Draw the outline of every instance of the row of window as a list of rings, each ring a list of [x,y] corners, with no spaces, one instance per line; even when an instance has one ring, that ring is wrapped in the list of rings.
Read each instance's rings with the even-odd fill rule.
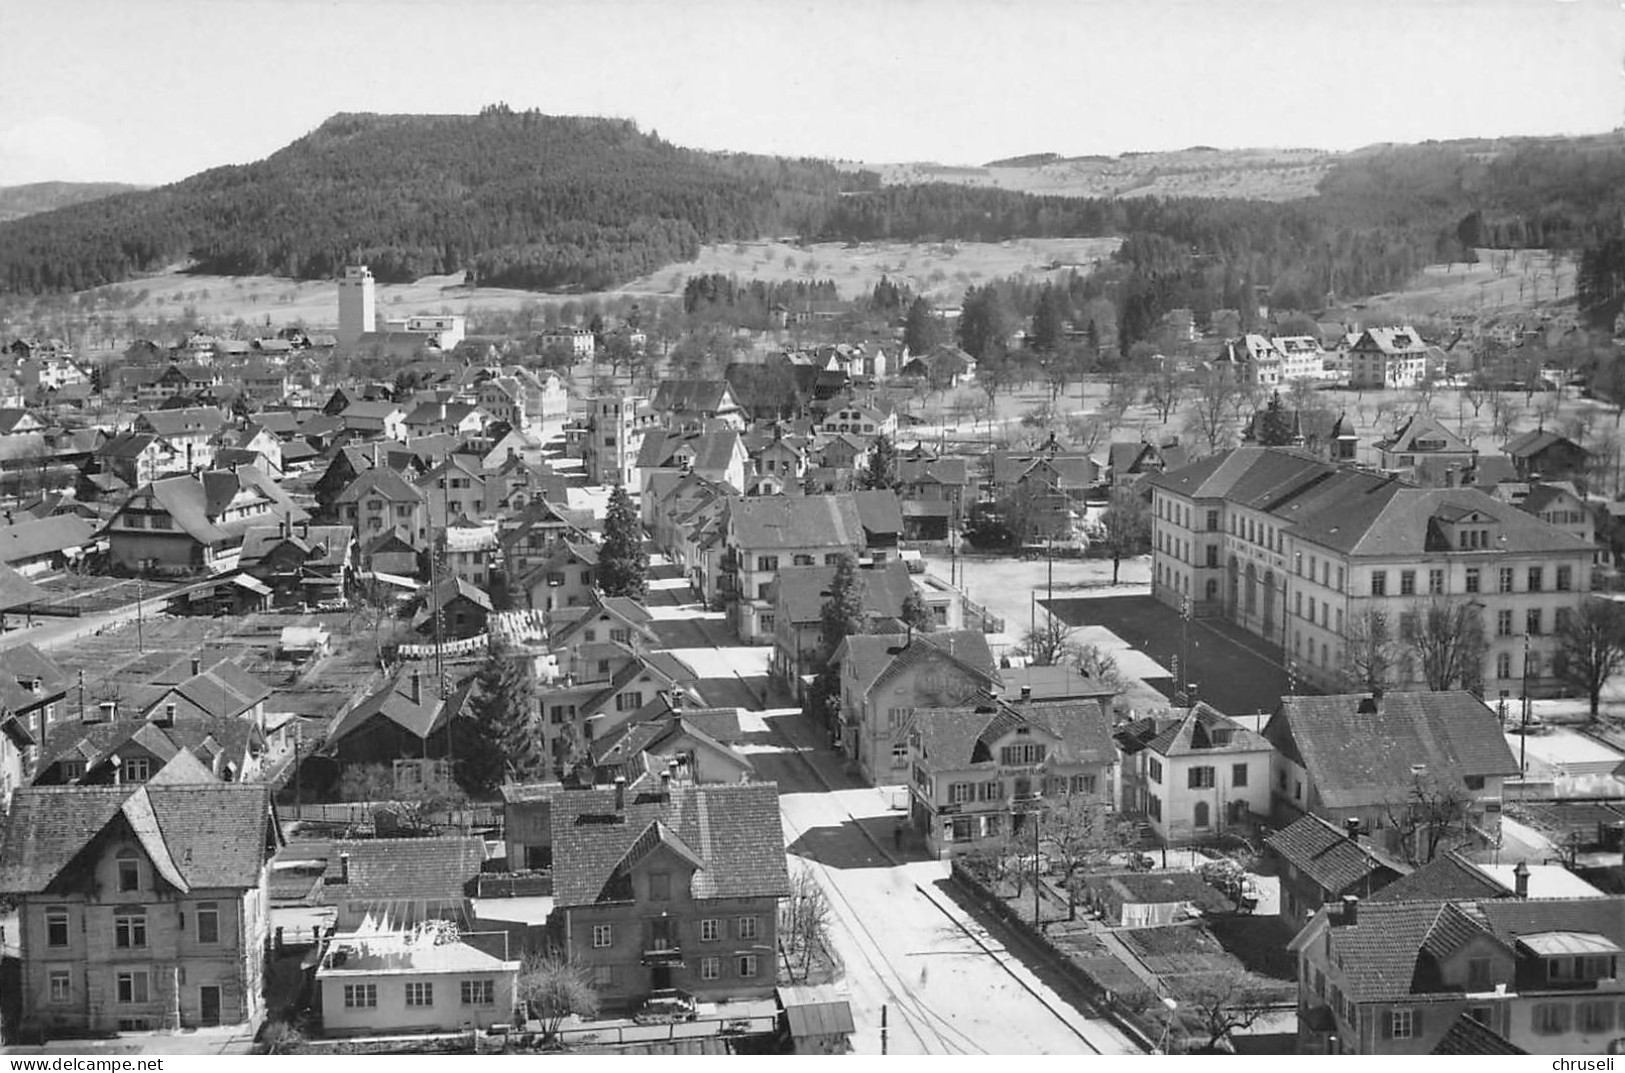
[[[460,1003],[464,1006],[491,1006],[495,1004],[495,980],[486,979],[466,979],[459,982]],[[378,1007],[378,985],[374,983],[357,983],[343,985],[343,1004],[346,1009],[369,1009]],[[434,982],[415,981],[404,983],[405,1006],[410,1007],[426,1007],[434,1005]]]
[[[1418,570],[1412,569],[1398,571],[1398,594],[1404,596],[1417,595]],[[1427,591],[1429,595],[1440,595],[1446,592],[1446,572],[1442,569],[1429,569],[1426,574]],[[1538,593],[1545,590],[1545,572],[1542,566],[1527,567],[1525,591]],[[1573,590],[1573,567],[1559,565],[1555,570],[1553,591],[1566,592]],[[1500,567],[1498,571],[1497,592],[1505,594],[1515,592],[1516,567]],[[1388,571],[1375,569],[1371,575],[1371,596],[1388,596]],[[1464,592],[1477,593],[1481,591],[1481,570],[1477,567],[1468,567],[1464,577]]]
[[[153,1000],[154,991],[151,973],[146,969],[121,969],[114,973],[114,1001],[120,1005],[135,1005],[148,1003]],[[69,968],[52,968],[47,971],[48,990],[46,999],[53,1004],[70,1004],[74,1002],[73,983],[73,970]]]
[[[755,916],[742,916],[734,919],[734,938],[744,940],[753,940],[759,938],[759,918]],[[701,942],[716,942],[723,940],[724,922],[719,918],[706,918],[699,921],[699,937]],[[592,946],[599,949],[613,947],[615,924],[593,924],[592,929]],[[664,896],[652,894],[651,898],[664,901]]]
[[[957,782],[948,784],[948,804],[965,804],[977,802],[1001,802],[1007,799],[1006,783],[1001,780],[980,782]],[[1079,774],[1070,776],[1046,776],[1042,783],[1044,794],[1050,796],[1073,793],[1093,796],[1098,786],[1097,776]],[[1018,789],[1027,780],[1017,780]],[[917,768],[916,776],[917,780],[923,777]]]
[[[1216,785],[1216,767],[1209,765],[1199,765],[1187,769],[1187,789],[1210,789]],[[1246,788],[1249,783],[1249,769],[1246,763],[1231,764],[1232,771],[1229,786],[1237,788]],[[1148,773],[1150,781],[1161,784],[1163,780],[1163,764],[1156,758],[1151,756],[1148,760]]]
[[[144,949],[149,945],[148,914],[143,906],[116,909],[113,920],[115,947],[119,949]],[[219,915],[218,903],[206,902],[197,904],[194,914],[194,935],[199,944],[216,944],[220,942]],[[64,948],[70,945],[70,918],[67,908],[51,908],[46,911],[47,947]]]

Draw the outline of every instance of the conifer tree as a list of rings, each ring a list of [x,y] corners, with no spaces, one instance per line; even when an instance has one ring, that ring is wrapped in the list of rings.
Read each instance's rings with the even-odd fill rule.
[[[849,552],[842,555],[837,564],[829,595],[822,607],[822,629],[826,659],[833,655],[845,638],[851,635],[865,633],[869,625],[869,615],[865,605],[866,585],[859,572],[856,557]]]
[[[604,527],[604,540],[600,550],[597,574],[599,588],[607,596],[626,596],[641,600],[645,595],[647,583],[648,557],[644,549],[642,528],[636,510],[624,486],[618,483],[611,494]]]
[[[469,702],[470,716],[454,722],[455,778],[469,795],[490,795],[506,781],[525,781],[543,777],[547,766],[541,750],[535,694],[529,676],[519,661],[493,650],[479,670]]]
[[[910,591],[901,608],[901,618],[903,622],[917,632],[928,633],[934,629],[935,623],[930,609],[919,590],[911,586]]]
[[[1291,414],[1286,410],[1277,391],[1272,395],[1261,420],[1258,435],[1258,445],[1263,446],[1291,446],[1294,437]]]
[[[904,342],[909,354],[916,356],[928,355],[941,341],[941,327],[929,301],[924,295],[915,298],[910,305],[905,319]]]
[[[887,490],[895,488],[897,480],[895,447],[888,436],[882,434],[877,436],[871,448],[869,459],[860,477],[859,488],[865,490]]]

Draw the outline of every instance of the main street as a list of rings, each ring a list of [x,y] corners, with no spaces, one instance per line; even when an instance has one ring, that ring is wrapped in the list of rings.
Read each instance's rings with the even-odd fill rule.
[[[792,869],[809,867],[827,895],[832,911],[830,942],[846,970],[839,984],[847,990],[856,1024],[853,1047],[860,1054],[881,1054],[883,1010],[886,1023],[884,1050],[895,1054],[1048,1054],[1139,1053],[1139,1049],[1102,1018],[1078,1010],[1029,969],[953,898],[946,863],[925,858],[917,842],[907,841],[899,853],[893,836],[904,815],[901,788],[876,789],[851,778],[823,735],[794,709],[763,709],[753,698],[766,691],[764,647],[738,646],[722,615],[706,611],[677,572],[657,558],[648,599],[656,631],[678,642],[673,651],[696,669],[702,695],[734,697],[750,706],[740,719],[757,777],[778,783],[785,842]]]

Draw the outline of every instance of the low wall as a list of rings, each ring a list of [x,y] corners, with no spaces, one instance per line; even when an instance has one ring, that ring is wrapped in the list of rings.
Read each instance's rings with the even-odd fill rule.
[[[1035,927],[1010,906],[958,860],[951,864],[951,879],[956,886],[1013,931],[1042,951],[1051,965],[1084,993],[1097,1011],[1148,1052],[1155,1050],[1154,1040],[1161,1029],[1145,1020],[1131,998],[1110,990],[1064,952],[1056,947],[1045,932]],[[1156,996],[1147,993],[1147,1000],[1154,1005]]]

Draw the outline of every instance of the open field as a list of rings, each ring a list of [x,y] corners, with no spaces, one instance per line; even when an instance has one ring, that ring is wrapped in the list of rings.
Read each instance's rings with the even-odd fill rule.
[[[947,301],[957,301],[967,286],[1021,273],[1040,279],[1075,269],[1086,272],[1117,249],[1118,238],[1026,239],[1000,243],[906,244],[902,243],[793,245],[777,242],[747,242],[703,247],[697,261],[672,265],[610,292],[559,294],[506,288],[464,287],[461,274],[425,277],[410,284],[377,284],[379,316],[517,310],[531,303],[542,305],[616,296],[676,298],[690,275],[715,273],[767,280],[832,279],[847,299],[868,293],[883,274]],[[146,299],[126,313],[136,317],[178,316],[187,308],[212,325],[229,326],[240,320],[256,327],[276,328],[301,322],[314,329],[332,329],[337,324],[337,289],[334,281],[298,281],[265,276],[228,277],[187,274],[177,270],[120,283],[124,290],[148,293]]]
[[[1520,311],[1534,313],[1574,307],[1576,262],[1571,258],[1555,259],[1549,251],[1478,249],[1478,263],[1431,264],[1399,291],[1381,294],[1328,310],[1321,319],[1370,324],[1380,323],[1386,314],[1398,318],[1437,318],[1456,313],[1471,314]]]
[[[993,187],[1039,195],[1083,197],[1128,197],[1135,196],[1244,198],[1275,201],[1312,197],[1339,154],[1313,149],[1252,149],[1222,150],[1193,148],[1179,151],[1135,153],[1114,157],[1094,156],[1063,158],[1028,165],[954,166],[931,163],[843,164],[845,168],[874,170],[886,185],[938,182],[980,187]]]

